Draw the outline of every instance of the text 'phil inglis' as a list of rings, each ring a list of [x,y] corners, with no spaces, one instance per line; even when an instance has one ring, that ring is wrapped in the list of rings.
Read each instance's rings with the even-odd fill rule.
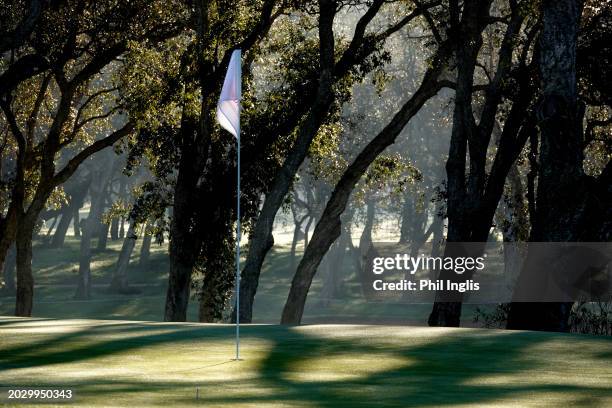
[[[425,291],[455,291],[459,292],[474,291],[478,291],[480,288],[480,284],[472,280],[468,280],[463,282],[453,282],[449,280],[428,280],[410,281],[405,279],[399,281],[389,282],[385,282],[382,280],[375,280],[373,283],[374,290],[379,291],[414,291],[418,290]]]

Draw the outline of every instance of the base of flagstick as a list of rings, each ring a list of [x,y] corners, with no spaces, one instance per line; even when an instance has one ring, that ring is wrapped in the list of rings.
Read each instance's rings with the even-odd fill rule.
[[[241,358],[235,359],[237,358],[234,358],[230,360],[233,361],[243,361],[245,360]]]

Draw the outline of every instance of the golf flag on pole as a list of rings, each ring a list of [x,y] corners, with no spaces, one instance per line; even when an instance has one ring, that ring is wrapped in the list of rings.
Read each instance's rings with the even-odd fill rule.
[[[236,137],[237,145],[237,193],[236,212],[237,216],[236,229],[236,257],[235,261],[236,265],[235,289],[236,331],[236,347],[235,360],[240,360],[240,339],[239,332],[240,324],[239,320],[240,312],[239,308],[240,304],[240,242],[241,238],[240,209],[240,112],[241,86],[241,50],[237,49],[232,53],[217,108],[217,117],[221,126]]]
[[[234,135],[238,140],[240,133],[240,110],[241,88],[241,50],[235,50],[232,54],[218,104],[217,109],[217,117],[219,122],[222,127]]]

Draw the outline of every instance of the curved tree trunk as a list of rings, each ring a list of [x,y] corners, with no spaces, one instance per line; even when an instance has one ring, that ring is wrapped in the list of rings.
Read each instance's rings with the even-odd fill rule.
[[[137,238],[135,227],[135,223],[132,221],[129,226],[126,237],[124,240],[112,278],[110,285],[110,290],[116,293],[129,294],[134,292],[130,289],[128,285],[128,269],[129,263]]]
[[[288,192],[295,176],[306,157],[311,144],[326,117],[334,99],[332,88],[333,83],[334,45],[333,21],[337,10],[333,2],[321,0],[320,5],[321,9],[319,18],[320,60],[320,72],[319,85],[314,103],[299,129],[297,137],[282,166],[273,181],[250,237],[249,249],[244,268],[241,274],[240,289],[241,293],[240,302],[240,321],[247,323],[252,321],[253,304],[264,259],[274,242],[272,234],[274,219]]]
[[[304,235],[303,239],[304,243],[304,247],[305,249],[308,245],[309,241],[310,229],[314,221],[314,217],[313,216],[309,216],[308,220],[304,229]]]
[[[48,229],[46,234],[44,238],[44,242],[47,244],[49,243],[49,239],[51,235],[55,229],[61,216],[58,213],[58,215],[54,217],[53,222],[49,228]]]
[[[68,204],[64,206],[61,212],[61,218],[50,244],[52,248],[59,248],[63,247],[68,229],[72,220],[74,211],[72,205]]]
[[[441,89],[437,79],[445,64],[438,60],[426,74],[418,90],[403,106],[390,122],[361,152],[344,173],[335,187],[322,215],[317,224],[312,238],[298,267],[284,308],[281,320],[281,324],[300,324],[307,295],[318,266],[326,252],[341,232],[341,223],[340,218],[345,209],[354,188],[357,183],[365,173],[369,166],[388,146],[392,144],[404,127],[423,105]]]

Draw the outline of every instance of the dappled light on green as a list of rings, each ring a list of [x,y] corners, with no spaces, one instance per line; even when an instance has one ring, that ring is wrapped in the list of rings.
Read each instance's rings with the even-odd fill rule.
[[[160,406],[165,405],[244,406],[306,406],[329,407],[363,405],[418,406],[607,406],[612,404],[612,369],[603,356],[612,354],[612,340],[603,337],[474,329],[459,329],[339,325],[288,327],[265,325],[246,326],[243,330],[243,362],[231,361],[233,350],[233,329],[228,325],[180,324],[82,320],[24,319],[8,318],[0,321],[0,333],[3,343],[0,361],[0,383],[4,386],[73,386],[80,404],[90,406]]]

